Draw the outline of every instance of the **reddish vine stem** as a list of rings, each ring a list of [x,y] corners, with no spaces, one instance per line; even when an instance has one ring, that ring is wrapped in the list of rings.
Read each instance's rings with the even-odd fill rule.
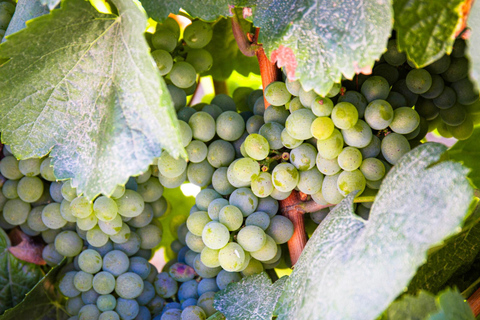
[[[475,316],[476,318],[480,313],[480,289],[479,287],[467,300],[467,301]]]

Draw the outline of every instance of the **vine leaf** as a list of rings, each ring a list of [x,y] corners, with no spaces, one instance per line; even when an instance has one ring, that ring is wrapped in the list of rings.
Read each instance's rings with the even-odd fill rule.
[[[287,281],[277,307],[278,320],[291,319],[373,319],[379,316],[398,295],[402,293],[419,268],[425,261],[428,249],[458,231],[468,211],[473,194],[473,190],[466,177],[468,170],[457,162],[438,162],[446,147],[439,144],[427,143],[412,150],[397,163],[385,178],[373,204],[368,222],[363,220],[354,214],[353,205],[353,195],[350,195],[332,210],[325,220],[320,224],[307,244],[290,277]]]
[[[12,246],[8,248],[9,251],[12,255],[21,260],[39,265],[45,265],[46,263],[42,256],[43,249],[45,245],[43,241],[42,241],[37,238],[33,238],[24,233],[23,231],[18,228],[14,228],[9,234],[9,237],[12,243]]]
[[[48,6],[49,9],[52,10],[57,7],[57,5],[62,1],[60,0],[38,0],[40,1],[43,6]]]
[[[347,78],[352,78],[354,74],[362,71],[368,73],[376,59],[383,53],[390,34],[393,20],[393,14],[390,0],[367,1],[342,0],[333,2],[317,0],[308,1],[286,0],[268,0],[258,1],[254,13],[254,25],[260,28],[259,42],[263,43],[267,55],[281,67],[285,65],[287,74],[289,79],[298,78],[305,90],[314,90],[321,95],[327,94],[333,85],[341,80],[343,75]]]
[[[49,13],[49,10],[38,0],[19,0],[16,6],[14,14],[10,22],[6,31],[5,36],[2,42],[6,41],[6,37],[24,28],[27,21],[43,15]]]
[[[50,270],[33,288],[20,303],[16,304],[13,308],[7,310],[4,314],[0,316],[0,320],[36,319],[37,320],[67,320],[69,317],[63,308],[64,303],[62,301],[61,295],[55,290],[55,284],[57,276],[65,264],[65,258],[61,263]]]
[[[223,314],[230,320],[270,320],[273,315],[275,306],[281,293],[287,277],[283,277],[272,284],[272,282],[265,272],[247,277],[236,283],[229,284],[226,289],[219,292],[215,295],[214,307]]]
[[[233,1],[223,0],[172,0],[168,1],[158,0],[141,0],[142,4],[149,16],[158,21],[162,21],[166,19],[170,13],[177,14],[182,9],[186,11],[193,18],[199,18],[208,21],[213,21],[220,17],[227,17],[231,16],[229,4]]]
[[[385,320],[414,320],[418,319],[433,320],[471,320],[475,319],[472,311],[460,293],[455,289],[447,289],[439,294],[436,298],[432,293],[421,290],[417,296],[406,295],[400,300],[395,302],[386,310],[385,315],[380,319]]]
[[[11,254],[8,249],[11,245],[10,241],[6,233],[0,227],[0,314],[6,310],[15,306],[24,298],[26,293],[29,292],[42,277],[43,273],[40,267],[34,264],[22,261]],[[0,317],[0,320],[4,319]]]
[[[469,139],[457,142],[450,148],[449,153],[450,158],[454,160],[462,162],[463,164],[471,169],[469,176],[472,182],[477,188],[480,187],[480,164],[478,160],[480,156],[480,146],[478,142],[480,138],[480,129],[476,128]],[[473,11],[470,16],[474,15]]]
[[[477,51],[480,49],[480,45],[478,41],[480,41],[480,5],[479,1],[474,1],[472,7],[468,16],[467,24],[471,30],[468,45],[467,53],[469,57],[471,64],[470,74],[472,78],[477,83],[477,88],[480,87],[480,57]],[[472,138],[468,140],[473,140]]]
[[[91,200],[100,193],[110,195],[118,184],[124,184],[130,176],[142,173],[161,153],[162,147],[174,156],[186,156],[185,151],[181,146],[177,122],[172,102],[165,84],[148,52],[148,47],[143,34],[147,21],[144,14],[132,0],[113,0],[120,15],[101,14],[85,0],[64,0],[61,8],[29,22],[27,27],[9,38],[0,48],[0,57],[11,59],[0,67],[0,129],[3,141],[11,146],[14,154],[21,159],[44,156],[51,150],[55,174],[58,179],[73,178],[72,185]]]
[[[408,58],[418,67],[423,67],[433,62],[446,53],[450,54],[455,38],[455,31],[462,18],[461,8],[465,0],[456,0],[444,2],[415,0],[393,0],[395,24],[395,29],[397,32],[397,41],[399,50],[406,52]]]
[[[213,64],[211,69],[204,74],[207,75],[211,75],[215,81],[224,81],[229,78],[233,71],[235,70],[243,76],[247,76],[251,73],[259,74],[260,72],[257,60],[255,57],[249,57],[245,56],[240,52],[232,31],[231,19],[221,19],[213,25],[213,35],[212,40],[204,49],[210,52],[213,58]],[[244,20],[242,18],[242,23],[249,23]]]

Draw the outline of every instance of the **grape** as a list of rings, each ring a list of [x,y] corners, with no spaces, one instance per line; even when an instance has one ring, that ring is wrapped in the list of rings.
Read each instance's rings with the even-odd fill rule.
[[[202,234],[202,237],[198,236],[195,235],[190,232],[188,232],[186,236],[186,243],[189,248],[190,249],[195,252],[200,253],[203,249],[205,246],[204,240]]]
[[[223,112],[221,108],[218,106],[212,104],[210,105],[206,105],[200,110],[207,113],[211,115],[214,120],[216,120],[221,113]]]
[[[412,107],[416,102],[418,98],[418,94],[411,92],[408,88],[406,84],[406,80],[405,79],[401,79],[395,83],[392,87],[392,91],[396,92],[400,94],[404,97],[407,106]]]
[[[85,218],[78,218],[76,222],[77,224],[77,226],[80,230],[87,231],[91,229],[97,225],[98,220],[94,214],[91,214],[91,215]],[[119,217],[117,217],[120,221],[121,223],[121,218]]]
[[[117,250],[113,250],[105,255],[103,259],[103,271],[107,271],[117,277],[126,272],[129,268],[130,261],[128,257],[124,252]]]
[[[277,212],[279,207],[278,201],[270,197],[265,197],[267,198],[259,199],[257,209],[259,211],[267,213],[269,217],[273,217]]]
[[[112,195],[110,196],[114,199],[117,199],[121,197],[125,192],[125,187],[120,185],[118,185],[115,189]]]
[[[46,245],[42,252],[42,257],[48,265],[53,267],[57,265],[65,258],[55,250],[54,245],[55,244],[51,243],[47,245]]]
[[[364,190],[366,186],[366,182],[364,176],[360,170],[355,170],[353,171],[345,171],[340,174],[337,181],[338,191],[344,196],[345,196],[354,191],[357,190],[360,192],[355,196],[359,196]]]
[[[406,84],[409,90],[417,94],[422,94],[428,91],[432,84],[432,78],[430,74],[427,70],[423,69],[413,69],[407,74],[406,79]]]
[[[222,290],[226,288],[228,284],[233,283],[240,281],[242,277],[241,277],[240,273],[236,272],[230,272],[223,270],[217,275],[216,282],[216,283],[219,289]]]
[[[229,204],[228,200],[222,198],[218,198],[210,202],[209,206],[208,207],[208,216],[213,220],[218,220],[219,216],[220,209]]]
[[[399,66],[403,64],[406,60],[406,56],[404,52],[400,52],[397,47],[397,44],[395,39],[390,39],[388,42],[387,47],[387,51],[385,52],[383,56],[386,62],[391,65],[394,66]]]
[[[339,166],[337,158],[331,159],[327,159],[323,158],[320,154],[318,154],[316,160],[316,165],[318,170],[325,175],[333,175],[337,173],[341,170],[340,166]]]
[[[219,222],[226,226],[229,231],[235,231],[239,229],[242,225],[243,221],[243,215],[241,211],[236,206],[232,205],[227,205],[220,210],[219,215]]]
[[[459,140],[465,140],[469,138],[473,133],[474,129],[474,125],[471,119],[467,117],[463,123],[457,126],[453,126],[447,125],[447,130],[451,133],[453,137]]]
[[[185,91],[179,88],[174,85],[167,85],[167,89],[168,89],[174,105],[175,110],[178,111],[185,109],[190,110],[192,110],[192,114],[196,111],[192,108],[184,108],[186,105],[186,95]],[[180,120],[184,120],[186,123],[189,119],[183,119],[179,117]],[[189,114],[189,112],[186,113]],[[190,115],[188,117],[192,115],[190,114]]]
[[[252,176],[251,185],[251,189],[254,194],[258,197],[263,198],[267,197],[272,193],[274,188],[273,186],[271,174],[267,172],[261,172],[257,175]]]
[[[249,252],[260,250],[264,246],[266,242],[266,235],[262,228],[253,225],[249,225],[241,229],[237,235],[237,241],[242,247],[244,249]]]
[[[249,188],[239,188],[231,194],[229,199],[230,205],[233,205],[240,209],[244,217],[248,216],[256,210],[258,203],[258,199]]]
[[[245,150],[250,157],[256,160],[263,160],[268,156],[269,152],[269,145],[267,140],[262,135],[258,134],[250,134],[246,139],[244,143],[245,146]]]
[[[220,290],[217,285],[216,283],[216,279],[202,279],[198,284],[197,293],[198,291],[199,296],[200,296],[206,292],[216,292]]]
[[[160,297],[167,298],[173,297],[177,292],[178,289],[177,282],[172,278],[165,272],[161,272],[156,276],[154,284],[155,290],[156,292]]]
[[[259,250],[254,251],[250,252],[251,256],[257,260],[262,261],[267,261],[272,259],[277,253],[278,249],[274,239],[268,235],[265,235],[266,238],[265,243]]]
[[[306,91],[302,88],[299,89],[299,93],[298,95],[302,105],[306,107],[306,108],[310,108],[313,102],[318,96],[313,90],[307,91]]]
[[[293,81],[286,79],[285,82],[286,87],[288,91],[291,95],[298,96],[299,94],[300,89],[302,88],[300,83],[301,82],[297,80]]]
[[[150,177],[145,183],[140,183],[138,186],[137,191],[142,197],[145,202],[152,202],[156,201],[162,196],[164,189],[162,185],[160,184],[159,180],[154,177]]]
[[[55,248],[57,252],[64,256],[71,257],[77,256],[81,252],[83,245],[83,241],[75,232],[71,231],[63,231],[56,236],[55,241]]]
[[[343,146],[344,142],[342,134],[335,128],[333,132],[329,138],[322,140],[317,141],[317,146],[318,152],[323,158],[328,159],[333,159],[337,157],[339,153],[343,150]]]
[[[1,160],[0,163],[0,173],[6,178],[12,180],[17,180],[23,177],[23,173],[20,171],[19,166],[19,161],[12,156],[7,156]]]
[[[36,158],[29,158],[31,159],[20,160],[18,163],[18,168],[20,172],[24,175],[28,177],[31,177],[36,176],[40,174],[40,159]]]
[[[68,299],[66,303],[65,308],[68,314],[73,316],[78,315],[80,309],[85,305],[82,300],[80,296],[76,296],[78,297]]]
[[[116,243],[113,246],[115,250],[119,250],[123,252],[128,256],[131,256],[137,253],[140,249],[141,240],[139,236],[138,236],[136,232],[131,232],[129,239],[125,242],[120,244]]]
[[[120,215],[117,215],[114,219],[106,222],[102,221],[98,221],[98,225],[100,228],[105,234],[113,236],[120,232],[122,228],[123,222]],[[88,229],[82,229],[85,230],[89,230],[95,226],[95,224]]]
[[[447,70],[441,74],[441,75],[445,81],[450,82],[455,82],[467,77],[469,68],[468,61],[465,57],[461,57],[459,58],[452,58],[449,66]]]
[[[246,129],[249,134],[258,133],[262,125],[265,124],[263,117],[259,115],[254,115],[247,120],[246,125]]]
[[[383,100],[375,100],[370,102],[367,107],[365,111],[365,120],[372,129],[378,130],[382,130],[388,127],[393,120],[394,114],[393,110],[391,106],[387,101]]]
[[[164,76],[168,74],[171,70],[173,65],[173,61],[172,57],[168,51],[164,50],[156,50],[151,52],[151,54],[158,68],[161,75]]]
[[[231,242],[221,249],[220,249],[218,258],[221,266],[224,270],[233,272],[238,270],[242,265],[245,258],[245,253],[242,247],[238,244],[234,242]]]
[[[443,78],[439,75],[433,74],[432,76],[431,74],[432,82],[430,88],[420,96],[430,99],[433,99],[439,96],[443,91],[445,86]]]
[[[392,107],[394,109],[407,105],[407,101],[403,95],[399,93],[391,90],[386,100]]]
[[[158,227],[152,224],[151,224],[144,227],[137,229],[137,233],[141,240],[141,249],[152,249],[156,247],[161,241],[162,237],[162,230]]]
[[[48,157],[41,162],[40,169],[40,173],[43,178],[48,181],[55,181],[56,179],[54,173],[53,166],[51,166],[51,159],[52,158]],[[4,174],[1,171],[1,161],[0,163],[0,173]],[[2,163],[4,160],[5,159],[2,159]]]
[[[196,49],[203,48],[211,41],[213,34],[212,26],[209,24],[199,20],[196,20],[186,27],[184,31],[184,40],[189,47]]]
[[[95,247],[101,247],[105,245],[108,241],[109,237],[101,230],[99,226],[96,226],[91,229],[87,231],[87,237],[86,237],[89,244]],[[122,227],[127,225],[125,223]]]
[[[442,120],[448,125],[453,126],[457,126],[463,123],[465,120],[467,116],[466,112],[465,107],[461,105],[457,102],[453,107],[446,109],[444,109],[440,110],[439,114]]]
[[[217,312],[215,308],[214,307],[214,297],[215,293],[213,292],[206,292],[199,297],[197,304],[197,306],[201,307],[204,312],[205,312],[207,317],[211,316]]]
[[[201,49],[190,49],[187,53],[186,62],[190,63],[195,69],[198,74],[208,71],[211,68],[213,63],[213,59],[211,55],[207,50]]]
[[[120,198],[115,200],[118,208],[118,212],[121,216],[126,217],[135,217],[139,215],[143,212],[145,204],[142,196],[138,193],[132,190],[126,190],[124,194]]]
[[[283,216],[276,215],[272,218],[269,227],[265,230],[266,234],[272,238],[277,244],[282,244],[287,242],[292,236],[294,231],[293,224],[289,219]]]
[[[457,97],[457,101],[462,104],[467,105],[471,104],[475,102],[479,99],[479,93],[478,91],[468,77],[464,78],[451,84],[452,89],[455,91]]]
[[[427,120],[431,120],[435,119],[438,115],[439,114],[439,110],[433,102],[433,101],[428,99],[420,98],[415,106],[415,111],[421,116],[427,119]]]
[[[61,193],[62,182],[53,182],[50,184],[49,191],[50,195],[55,202],[61,203],[64,199]],[[42,189],[43,187],[43,182],[42,184]]]
[[[52,229],[59,229],[65,226],[67,222],[62,216],[60,210],[61,205],[57,203],[51,203],[44,207],[43,211],[42,212],[42,220],[46,226]],[[5,215],[8,201],[4,209],[4,215]],[[8,202],[12,201],[18,201],[16,200],[11,200]],[[18,210],[16,211],[20,212],[22,211]],[[20,201],[22,200],[17,200]]]
[[[210,222],[204,227],[200,241],[203,241],[204,245],[212,249],[220,249],[224,247],[228,242],[230,238],[230,233],[225,225],[215,221]],[[187,245],[188,243],[188,234],[187,236]],[[195,252],[201,252],[202,249]]]
[[[70,209],[73,216],[77,218],[86,218],[93,214],[93,204],[86,198],[82,196],[79,197],[75,198],[71,201],[70,205]]]
[[[333,121],[328,117],[318,117],[312,122],[311,129],[312,136],[319,140],[324,140],[331,136],[335,127]]]
[[[283,147],[283,145],[281,139],[281,135],[282,131],[284,128],[282,125],[275,122],[265,123],[261,128],[260,127],[259,134],[266,138],[271,149],[279,149]]]
[[[242,158],[235,161],[230,165],[232,169],[231,170],[231,174],[236,181],[243,182],[247,183],[250,182],[252,176],[259,174],[260,170],[259,164],[255,161],[247,157],[246,158]]]
[[[198,290],[198,283],[194,280],[190,280],[181,284],[178,290],[178,299],[182,302],[190,298],[192,298],[197,299],[198,297],[197,288]]]
[[[284,106],[276,106],[270,105],[265,111],[263,117],[265,123],[274,122],[284,125],[285,125],[286,120],[290,114],[290,112],[286,110]]]
[[[147,226],[153,219],[154,217],[154,213],[151,205],[146,203],[144,211],[138,216],[133,218],[131,218],[128,222],[128,223],[131,227],[140,228]]]
[[[198,186],[203,187],[211,183],[214,169],[208,162],[209,161],[205,160],[199,163],[190,163],[187,169],[188,180],[192,183]]]
[[[194,140],[190,142],[190,143],[186,148],[187,154],[189,161],[194,162],[192,163],[197,163],[201,162],[206,159],[207,155],[208,149],[204,142],[198,140]]]
[[[288,91],[286,86],[284,82],[280,81],[276,81],[271,83],[265,88],[264,93],[265,98],[269,104],[273,105],[274,106],[280,106],[284,105],[290,100],[291,96],[290,92]]]
[[[215,268],[220,266],[219,259],[218,261],[218,256],[219,250],[215,249],[211,249],[207,247],[204,247],[201,252],[200,257],[202,263],[206,266],[210,268]]]
[[[71,202],[72,201],[77,197],[76,188],[73,188],[71,185],[71,180],[68,180],[63,183],[61,190],[62,195],[66,200]]]
[[[31,229],[38,232],[42,232],[48,230],[49,228],[43,223],[42,216],[42,211],[44,207],[45,206],[39,206],[41,207],[36,207],[32,208],[29,214],[28,213],[27,223],[30,228]]]
[[[339,177],[340,173],[336,173],[338,174],[327,176],[325,176],[323,181],[322,188],[322,195],[325,201],[328,203],[336,204],[340,202],[343,198],[342,194],[339,191],[337,187],[337,181]],[[317,198],[316,202],[319,200]]]
[[[284,147],[291,149],[296,148],[302,144],[303,140],[298,140],[294,138],[289,135],[287,130],[285,129],[283,129],[281,135],[281,140]]]
[[[263,117],[265,110],[265,106],[264,101],[263,94],[262,92],[262,96],[258,98],[257,99],[255,102],[253,111],[254,113],[254,115],[258,115]]]
[[[441,94],[437,97],[433,99],[433,103],[439,108],[442,109],[446,109],[450,108],[455,105],[457,98],[455,91],[450,87],[446,86],[445,85],[444,89]]]
[[[426,70],[432,74],[440,74],[446,71],[450,65],[451,61],[450,56],[449,56],[445,54],[441,58],[437,60],[425,67]]]
[[[316,118],[312,111],[308,109],[299,109],[290,114],[286,120],[285,127],[289,135],[295,139],[300,140],[304,140],[312,138],[312,132],[311,130],[312,124]],[[260,129],[260,133],[262,134]]]
[[[159,218],[163,216],[167,210],[168,206],[167,200],[163,197],[160,198],[160,199],[154,202],[150,203],[151,208],[152,206],[153,213],[155,218]]]
[[[17,189],[19,182],[19,180],[6,180],[2,188],[2,193],[6,199],[14,199],[18,198],[18,194]]]
[[[197,236],[201,236],[204,228],[207,223],[211,221],[206,211],[199,211],[191,214],[188,218],[186,223],[187,223],[188,230],[192,233]]]
[[[118,276],[116,280],[115,289],[115,293],[122,298],[127,299],[134,299],[139,296],[142,292],[144,287],[142,278],[138,274],[131,272],[127,272]]]
[[[276,200],[284,200],[289,197],[292,192],[293,191],[284,192],[280,191],[276,188],[274,188],[272,193],[270,194],[270,198],[271,197]]]
[[[161,28],[154,33],[152,37],[152,43],[155,49],[166,50],[164,51],[172,52],[175,48],[177,44],[178,37],[171,31],[165,28]]]
[[[247,226],[256,226],[262,229],[262,230],[266,230],[268,227],[270,223],[270,218],[268,214],[264,212],[258,211],[248,216],[245,222],[246,227]]]
[[[78,260],[78,264],[81,270],[92,274],[99,272],[101,270],[103,261],[101,256],[97,251],[90,249],[87,249],[80,253]]]
[[[93,210],[97,218],[102,221],[110,221],[116,217],[117,216],[118,208],[116,202],[112,199],[104,196],[100,196],[94,201]]]
[[[348,129],[342,129],[342,135],[344,140],[347,145],[358,148],[363,148],[367,146],[372,140],[372,132],[370,126],[366,122],[362,120],[358,120],[358,122],[352,127]]]
[[[212,116],[205,112],[201,111],[202,112],[197,112],[193,114],[190,118],[188,122],[192,130],[193,138],[205,142],[210,141],[214,137],[215,133],[215,121]]]
[[[297,170],[292,164],[286,163],[281,163],[275,167],[272,173],[272,178],[273,184],[275,188],[282,192],[288,192],[294,189],[297,184],[299,179],[299,175]],[[315,157],[312,158],[315,159]]]
[[[419,126],[420,120],[418,113],[414,110],[408,107],[402,107],[394,110],[394,116],[393,120],[390,125],[390,127],[394,132],[402,134],[406,134],[411,132],[415,130]]]
[[[309,170],[315,166],[315,161],[317,154],[316,150],[311,144],[307,143],[303,143],[298,147],[293,149],[290,153],[290,161],[298,170],[302,171]]]
[[[221,140],[216,140],[209,145],[207,158],[209,163],[215,168],[219,168],[223,166],[227,166],[232,163],[235,158],[235,151],[231,143]]]
[[[116,304],[116,300],[114,296],[110,294],[106,294],[108,295],[100,295],[97,300],[96,303],[98,309],[103,312],[106,311],[110,311],[115,309]]]
[[[245,122],[241,116],[237,113],[233,111],[226,111],[220,115],[217,119],[216,124],[216,130],[219,137],[224,140],[229,141],[233,141],[239,139],[242,135],[245,129]]]
[[[364,160],[363,161],[360,167],[360,170],[367,180],[375,181],[379,180],[383,178],[385,174],[385,167],[381,161],[375,158],[368,158]]]
[[[69,298],[73,298],[79,295],[80,295],[81,292],[75,287],[74,282],[74,278],[77,272],[73,271],[70,271],[65,274],[61,279],[59,283],[58,287],[61,293],[65,296]]]
[[[154,281],[154,277],[152,280],[145,280],[144,283],[144,288],[141,294],[136,299],[140,306],[144,306],[148,304],[154,298],[156,294],[155,289],[152,283],[150,283]],[[150,313],[146,307],[142,307],[148,312],[148,316]],[[152,267],[153,269],[157,269],[153,266]]]
[[[301,109],[305,109],[305,108],[301,103],[299,98],[298,97],[294,97],[294,98],[285,104],[285,108],[292,113],[297,110]]]
[[[373,75],[378,76],[380,76],[384,78],[388,81],[389,85],[393,85],[399,78],[399,72],[396,68],[391,65],[387,63],[381,63],[374,67],[373,71]]]
[[[117,304],[115,310],[118,314],[122,320],[131,320],[135,319],[139,312],[139,306],[136,300],[130,299],[118,298],[117,300]]]
[[[313,194],[319,192],[321,188],[323,180],[323,176],[316,167],[306,171],[300,171],[299,181],[297,187],[300,191],[306,194]]]
[[[226,94],[218,94],[212,99],[211,104],[214,104],[220,107],[224,111],[231,111],[236,112],[236,107],[235,103],[231,97]]]
[[[79,320],[98,319],[99,319],[100,313],[100,312],[96,305],[94,304],[88,304],[84,306],[79,310],[78,319]]]
[[[358,112],[354,105],[348,102],[341,102],[334,106],[332,111],[331,118],[336,127],[343,129],[348,129],[352,127],[357,123],[358,119]],[[324,136],[322,140],[326,138]]]
[[[351,147],[347,147],[342,150],[337,159],[339,165],[343,170],[347,171],[351,171],[355,170],[359,168],[362,162],[362,155],[360,151],[356,148]]]
[[[373,135],[371,140],[369,144],[365,147],[360,149],[360,151],[362,154],[362,158],[373,158],[378,156],[380,152],[380,147],[381,143],[379,138],[378,137]]]
[[[326,117],[330,116],[334,107],[334,105],[331,99],[318,96],[315,100],[313,100],[310,107],[313,114],[319,117]]]
[[[206,319],[206,315],[202,308],[192,305],[193,306],[188,306],[182,311],[181,315],[181,319],[184,320],[204,320]]]
[[[82,292],[89,291],[92,287],[93,276],[92,274],[81,271],[80,271],[75,274],[74,279],[74,284],[77,289],[78,290]]]
[[[385,100],[388,96],[390,86],[388,82],[385,78],[378,76],[372,76],[367,79],[361,86],[361,92],[366,99],[369,103],[373,101],[378,99]]]
[[[391,164],[395,164],[402,156],[410,150],[410,146],[407,139],[403,136],[399,134],[395,133],[391,133],[384,138],[381,143],[381,149],[383,157]]]

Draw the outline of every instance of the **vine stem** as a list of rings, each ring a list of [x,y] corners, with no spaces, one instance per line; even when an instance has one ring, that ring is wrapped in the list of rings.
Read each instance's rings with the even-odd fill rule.
[[[480,289],[479,287],[467,300],[467,301],[475,316],[476,318],[480,313]]]
[[[291,260],[292,266],[294,266],[298,260],[307,242],[307,235],[305,229],[303,212],[299,210],[298,205],[303,202],[301,199],[300,193],[294,190],[293,190],[289,197],[284,200],[280,201],[280,208],[281,214],[291,220],[293,224],[294,228],[294,232],[291,238],[288,242],[288,246]]]

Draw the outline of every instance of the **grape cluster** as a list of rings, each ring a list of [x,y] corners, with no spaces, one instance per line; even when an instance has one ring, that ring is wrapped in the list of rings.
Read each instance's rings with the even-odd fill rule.
[[[447,138],[453,137],[459,140],[465,140],[471,136],[475,125],[480,123],[480,119],[477,114],[480,110],[479,93],[472,81],[468,78],[469,68],[469,61],[465,55],[466,47],[465,41],[460,38],[455,41],[451,55],[443,55],[440,59],[425,67],[418,70],[407,58],[404,52],[398,52],[395,39],[391,39],[388,43],[387,51],[373,69],[373,75],[384,77],[391,87],[391,91],[386,99],[395,111],[402,107],[414,108],[420,116],[422,132],[428,127],[427,131],[435,131],[440,135]],[[348,89],[360,86],[369,78],[363,75],[352,81],[347,81],[343,83]]]
[[[0,41],[4,38],[6,31],[14,13],[16,7],[14,2],[7,1],[3,1],[1,2],[0,3]]]

